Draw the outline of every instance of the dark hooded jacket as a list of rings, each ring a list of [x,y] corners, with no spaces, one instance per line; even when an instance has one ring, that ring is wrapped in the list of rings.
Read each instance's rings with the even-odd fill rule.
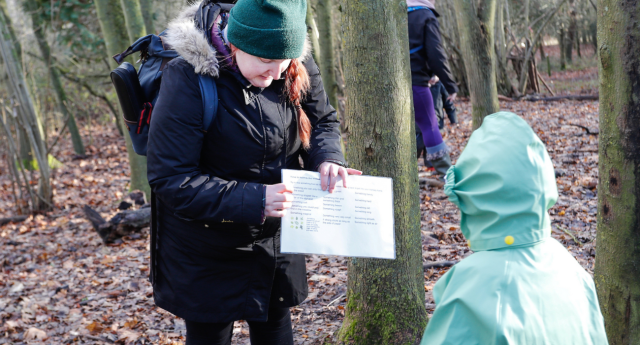
[[[280,254],[280,218],[269,218],[262,224],[264,185],[281,183],[281,169],[302,169],[315,170],[323,161],[344,162],[340,146],[339,124],[334,108],[329,105],[317,67],[307,49],[301,58],[310,75],[311,88],[302,105],[312,124],[311,147],[306,151],[302,149],[295,109],[283,96],[284,80],[276,80],[266,89],[254,87],[239,73],[220,66],[214,50],[192,21],[198,5],[186,8],[169,26],[165,41],[183,57],[169,61],[164,71],[158,100],[152,116],[148,147],[148,177],[154,196],[152,250],[154,299],[158,306],[186,320],[200,322],[229,322],[235,320],[266,321],[269,307],[289,307],[301,303],[308,294],[304,255]],[[202,129],[203,105],[197,73],[210,74],[216,78],[219,101],[217,116],[207,132]]]
[[[450,70],[446,54],[442,45],[438,20],[439,14],[433,9],[424,8],[408,12],[408,24],[412,81],[412,85],[426,86],[434,74],[439,77],[449,94],[458,93],[458,88]]]

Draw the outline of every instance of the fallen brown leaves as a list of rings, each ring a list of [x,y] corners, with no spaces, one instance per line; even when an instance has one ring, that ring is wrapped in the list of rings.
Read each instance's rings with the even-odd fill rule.
[[[120,244],[105,246],[80,211],[83,204],[90,204],[107,219],[117,213],[117,206],[127,194],[128,172],[124,143],[116,132],[110,128],[93,125],[94,144],[88,149],[89,157],[83,160],[74,160],[68,143],[62,143],[54,155],[66,165],[55,171],[54,185],[56,210],[50,214],[33,216],[22,223],[9,223],[0,228],[0,343],[7,343],[96,344],[107,343],[130,344],[184,344],[185,322],[154,306],[151,287],[148,281],[148,228],[125,237]],[[564,244],[588,272],[592,273],[595,253],[595,225],[598,172],[597,135],[589,135],[576,124],[595,130],[598,126],[598,103],[568,101],[548,103],[511,102],[502,104],[504,110],[512,111],[526,119],[546,144],[556,168],[560,199],[551,211],[553,222],[553,236]],[[307,259],[310,298],[292,309],[295,344],[320,344],[331,339],[342,323],[346,297],[346,258],[311,255]],[[425,186],[421,191],[423,258],[425,262],[440,261],[458,261],[471,254],[459,229],[459,213],[439,188]],[[460,101],[460,126],[448,129],[446,138],[456,160],[471,134],[470,109],[468,102]],[[427,310],[432,314],[434,306],[431,294],[434,283],[448,268],[431,267],[425,270],[425,293]],[[6,174],[0,174],[0,204],[4,207],[0,217],[12,216],[11,196]],[[248,326],[242,320],[234,325],[234,344],[248,344]]]

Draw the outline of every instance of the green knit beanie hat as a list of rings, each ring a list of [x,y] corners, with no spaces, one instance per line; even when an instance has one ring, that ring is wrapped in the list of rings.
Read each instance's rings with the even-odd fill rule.
[[[307,33],[306,20],[307,0],[239,0],[230,12],[230,16],[227,31],[227,35],[229,42],[248,54],[267,59],[291,59],[298,58],[302,55]]]

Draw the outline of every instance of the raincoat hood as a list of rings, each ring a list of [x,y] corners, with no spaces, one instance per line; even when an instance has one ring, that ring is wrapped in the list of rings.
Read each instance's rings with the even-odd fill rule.
[[[472,135],[465,149],[455,165],[448,170],[444,190],[450,201],[457,205],[461,212],[461,230],[469,242],[470,248],[475,252],[501,248],[531,245],[550,237],[551,229],[548,211],[557,201],[558,195],[553,165],[544,145],[528,124],[517,115],[507,112],[498,112],[484,118],[483,123]]]

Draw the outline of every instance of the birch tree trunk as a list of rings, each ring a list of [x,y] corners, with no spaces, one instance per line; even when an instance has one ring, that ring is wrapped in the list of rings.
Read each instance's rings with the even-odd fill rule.
[[[640,2],[621,0],[599,0],[597,25],[599,50],[600,100],[599,178],[598,197],[597,255],[595,265],[595,280],[600,304],[604,317],[607,336],[611,345],[640,343],[640,250],[640,153],[640,145],[638,139],[640,131],[640,33]]]
[[[338,337],[341,342],[352,344],[418,344],[427,323],[421,251],[420,218],[415,135],[412,100],[407,23],[407,9],[405,0],[349,0],[342,4],[343,15],[344,63],[347,125],[349,135],[347,157],[350,166],[362,170],[367,175],[393,177],[395,224],[396,260],[351,258],[348,267],[348,285],[346,314]]]
[[[3,12],[0,16],[0,53],[4,62],[8,83],[8,88],[13,94],[18,103],[18,122],[25,131],[30,144],[34,157],[38,164],[39,171],[38,198],[37,203],[34,208],[41,211],[51,210],[52,205],[52,189],[50,179],[50,171],[47,154],[47,149],[32,101],[30,94],[20,67],[20,63],[16,59],[18,55],[15,50],[15,45],[11,38],[6,19]]]
[[[117,67],[115,63],[111,57],[125,50],[133,41],[128,37],[130,36],[126,30],[124,15],[120,2],[107,0],[95,0],[95,4],[98,18],[107,49],[108,59],[110,64],[113,68]],[[147,165],[146,157],[136,154],[133,148],[128,132],[126,128],[122,128],[125,133],[126,146],[128,154],[131,173],[130,189],[134,190],[138,189],[144,192],[148,201],[150,197],[150,187],[148,182],[146,169]],[[144,30],[143,26],[140,26],[142,31]]]
[[[473,128],[478,128],[482,123],[483,118],[488,115],[499,111],[499,106],[496,79],[496,64],[494,42],[494,24],[496,0],[454,0],[465,67],[467,73],[469,90],[472,106]]]
[[[38,12],[38,7],[37,3],[31,0],[23,1],[23,6],[30,15],[32,20],[32,27],[40,52],[49,72],[50,82],[54,90],[59,109],[67,123],[68,130],[71,136],[74,152],[78,155],[84,156],[85,150],[75,117],[69,110],[66,105],[67,97],[59,77],[58,70],[52,66],[51,59],[51,52],[50,47],[43,32],[43,26],[41,18]]]

